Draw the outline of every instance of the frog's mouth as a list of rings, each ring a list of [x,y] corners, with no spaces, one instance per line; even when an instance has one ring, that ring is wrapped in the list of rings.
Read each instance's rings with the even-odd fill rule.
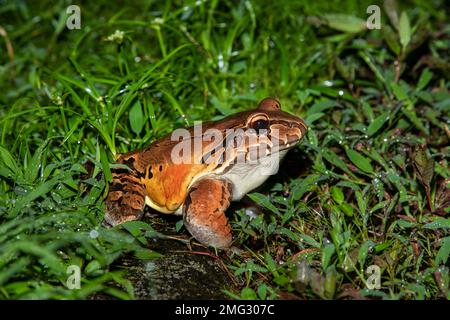
[[[293,148],[300,142],[305,135],[307,131],[307,125],[302,121],[297,123],[290,123],[289,125],[273,124],[271,127],[270,133],[268,136],[271,142],[270,149],[270,154],[272,154]]]

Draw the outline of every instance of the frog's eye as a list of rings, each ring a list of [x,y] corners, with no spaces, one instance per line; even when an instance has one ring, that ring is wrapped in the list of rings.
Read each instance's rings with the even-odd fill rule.
[[[258,118],[252,121],[251,124],[251,128],[255,130],[259,133],[260,130],[268,130],[269,128],[269,121],[267,118],[263,118],[259,117]]]

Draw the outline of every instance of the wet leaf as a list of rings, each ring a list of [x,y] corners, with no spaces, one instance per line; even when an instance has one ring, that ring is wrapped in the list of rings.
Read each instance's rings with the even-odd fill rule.
[[[449,229],[450,227],[450,218],[445,218],[438,216],[434,217],[433,216],[433,221],[424,225],[423,228],[430,229],[434,229],[432,230],[439,229]]]
[[[448,259],[450,255],[450,237],[447,237],[440,240],[441,244],[441,246],[439,250],[435,259],[435,263],[436,265],[445,264],[443,265],[447,264]]]
[[[19,168],[19,167],[16,162],[12,156],[9,151],[4,148],[0,146],[0,157],[5,166],[9,168],[13,174],[17,176],[18,175],[22,172],[21,171]]]
[[[354,214],[353,207],[348,203],[343,203],[339,205],[339,207],[346,215],[350,217],[354,216]]]
[[[344,196],[343,192],[340,187],[334,186],[331,189],[331,193],[333,198],[336,203],[341,204],[342,204],[344,200]]]
[[[335,247],[333,243],[328,243],[330,244],[325,245],[322,250],[322,268],[325,269],[327,268],[332,257],[335,251]]]
[[[93,260],[86,266],[84,271],[88,274],[91,274],[99,270],[101,270],[101,266],[102,267],[99,261],[97,260]]]
[[[345,171],[347,173],[351,175],[353,175],[353,174],[348,168],[345,162],[333,152],[330,150],[325,148],[321,150],[322,154],[322,155],[326,160],[334,165],[338,168]]]
[[[245,300],[255,300],[257,299],[257,295],[255,291],[251,288],[245,287],[247,288],[243,288],[241,292],[241,298]]]
[[[351,33],[355,33],[360,32],[366,29],[366,21],[357,17],[349,15],[343,14],[325,14],[324,16],[328,23],[329,27],[330,27],[336,30]]]
[[[374,173],[374,171],[369,159],[363,156],[357,152],[351,149],[346,149],[346,153],[351,162],[355,165],[362,171],[366,173]]]
[[[392,25],[393,25],[398,31],[399,27],[398,6],[396,0],[384,0],[383,3],[385,11]],[[384,29],[384,25],[382,29]]]
[[[106,150],[104,148],[100,148],[100,161],[102,166],[102,170],[105,177],[105,180],[108,182],[112,181],[112,175],[108,158]]]
[[[417,89],[418,91],[421,90],[426,87],[429,82],[433,76],[433,73],[427,68],[425,68],[421,74],[417,84]]]
[[[272,203],[268,197],[262,194],[258,193],[252,193],[247,196],[260,205],[268,209],[274,213],[279,214],[279,209],[275,206]]]
[[[358,261],[360,265],[360,266],[362,269],[366,260],[367,254],[368,254],[370,249],[375,247],[375,243],[372,241],[370,240],[366,240],[360,248],[358,254]]]
[[[388,112],[384,112],[372,121],[369,125],[367,129],[367,135],[371,136],[375,134],[384,124],[389,118],[389,114]]]
[[[264,284],[259,285],[258,288],[258,295],[260,299],[265,300],[267,295],[267,285],[263,283]]]
[[[415,110],[407,108],[402,108],[402,112],[408,119],[408,120],[412,122],[416,127],[427,135],[429,135],[429,131],[424,125],[422,121],[417,115],[415,111]]]
[[[403,87],[396,83],[392,82],[391,85],[393,91],[395,96],[396,96],[397,100],[401,101],[406,100],[408,99],[408,95],[406,91],[405,91]]]
[[[404,10],[401,14],[399,24],[399,28],[400,42],[402,46],[404,51],[410,42],[411,38],[411,31],[410,22],[407,14]]]
[[[129,114],[129,118],[130,124],[132,129],[135,134],[139,135],[143,128],[145,124],[144,114],[143,113],[141,104],[139,100],[136,101],[136,102],[130,110]]]
[[[397,55],[399,55],[401,51],[401,48],[399,42],[398,36],[390,26],[387,25],[382,27],[382,31],[383,37],[387,44],[391,50],[393,52]]]
[[[162,255],[161,254],[149,249],[143,248],[138,248],[140,249],[135,250],[134,255],[137,259],[144,260],[151,260],[156,259],[162,257]]]
[[[415,151],[413,161],[416,174],[418,178],[424,187],[426,192],[429,206],[432,211],[432,202],[430,188],[430,184],[434,174],[435,163],[433,159],[428,157],[424,149],[419,147]]]
[[[326,271],[325,277],[324,290],[324,295],[326,299],[333,299],[336,289],[337,273],[336,269],[334,265],[331,265]]]

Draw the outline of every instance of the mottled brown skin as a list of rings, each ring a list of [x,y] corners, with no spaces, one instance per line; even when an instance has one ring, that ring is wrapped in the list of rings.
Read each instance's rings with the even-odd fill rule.
[[[192,161],[188,164],[174,164],[171,159],[171,151],[180,141],[174,141],[169,135],[153,143],[145,149],[123,154],[117,159],[117,163],[126,165],[130,170],[123,168],[112,169],[113,180],[106,201],[107,212],[104,220],[111,225],[115,225],[142,217],[147,198],[149,206],[163,213],[182,213],[186,227],[196,239],[205,244],[224,249],[230,245],[232,240],[231,231],[225,212],[229,205],[236,186],[226,179],[222,179],[223,174],[233,168],[233,163],[204,163],[205,156],[204,151],[219,146],[223,153],[222,141],[202,141],[203,151],[197,154],[193,148],[190,156]],[[210,128],[221,130],[225,139],[227,129],[249,128],[253,126],[255,119],[266,118],[270,121],[270,128],[276,128],[280,134],[273,137],[281,141],[280,145],[285,149],[290,148],[302,138],[308,129],[300,118],[282,111],[278,101],[271,98],[263,99],[255,110],[238,113],[216,122],[202,123],[203,132]],[[194,127],[188,129],[194,139]]]

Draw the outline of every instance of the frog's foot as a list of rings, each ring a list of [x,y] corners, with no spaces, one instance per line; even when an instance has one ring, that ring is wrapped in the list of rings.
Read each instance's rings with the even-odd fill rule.
[[[225,215],[225,211],[229,207],[231,198],[231,184],[225,180],[203,179],[196,183],[190,188],[183,207],[183,212],[184,224],[189,232],[201,243],[218,248],[226,248],[230,246],[232,239],[231,228]]]
[[[119,178],[115,177],[111,185],[106,201],[107,212],[106,213],[104,219],[107,224],[114,226],[129,221],[140,219],[143,215],[145,203],[145,190],[143,186],[138,183],[140,182],[130,175],[124,175]]]

